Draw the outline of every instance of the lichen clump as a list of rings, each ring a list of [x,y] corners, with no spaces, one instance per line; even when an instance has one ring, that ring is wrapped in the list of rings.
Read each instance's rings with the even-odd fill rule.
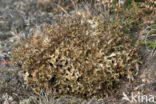
[[[41,35],[36,35],[32,36],[28,39],[21,43],[21,46],[15,49],[12,53],[12,60],[14,64],[20,65],[20,69],[23,73],[25,81],[28,85],[32,86],[35,92],[39,92],[41,89],[45,90],[49,90],[53,92],[57,96],[69,95],[84,98],[91,98],[92,96],[101,97],[109,96],[117,90],[120,83],[122,79],[126,79],[133,80],[133,79],[137,72],[136,66],[138,66],[140,62],[140,58],[138,54],[134,49],[132,45],[132,40],[125,34],[121,31],[121,27],[116,23],[112,24],[99,17],[85,18],[78,16],[76,17],[64,17],[63,19],[59,19],[59,23],[54,25],[44,27],[45,32]]]

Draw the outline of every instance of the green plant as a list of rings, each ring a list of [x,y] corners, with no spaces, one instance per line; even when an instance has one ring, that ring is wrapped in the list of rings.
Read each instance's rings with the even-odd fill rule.
[[[141,41],[141,44],[145,45],[148,49],[152,49],[156,48],[156,37],[155,39],[156,35],[155,37],[156,29],[156,24],[152,24],[152,25],[146,27],[146,29],[144,31],[143,35],[145,38],[145,39]]]

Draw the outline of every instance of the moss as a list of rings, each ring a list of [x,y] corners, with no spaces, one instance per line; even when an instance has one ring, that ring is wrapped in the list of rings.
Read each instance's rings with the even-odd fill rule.
[[[28,85],[32,86],[35,92],[38,93],[41,89],[48,90],[52,91],[55,96],[60,96],[69,95],[84,98],[91,98],[93,95],[99,98],[111,95],[117,90],[120,83],[122,79],[126,79],[133,80],[138,70],[136,70],[135,66],[140,64],[140,58],[138,54],[131,45],[132,41],[128,36],[122,32],[120,27],[118,23],[114,23],[112,24],[99,17],[85,18],[80,17],[76,16],[77,17],[63,17],[63,19],[59,19],[59,23],[54,25],[48,26],[43,27],[45,31],[43,35],[38,34],[31,37],[23,42],[21,42],[21,46],[15,49],[12,53],[12,62],[16,65],[20,63],[22,68],[19,68],[23,73],[24,78]]]

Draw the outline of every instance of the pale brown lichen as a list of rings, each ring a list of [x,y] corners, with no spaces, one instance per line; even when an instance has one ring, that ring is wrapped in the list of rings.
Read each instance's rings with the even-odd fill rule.
[[[136,66],[140,64],[140,58],[136,50],[133,50],[132,41],[127,35],[120,31],[120,27],[118,23],[111,24],[99,17],[93,17],[89,19],[80,17],[64,17],[64,19],[60,19],[59,23],[56,25],[46,26],[44,27],[45,31],[43,35],[39,35],[33,36],[24,42],[22,42],[20,47],[15,49],[12,53],[12,60],[14,64],[21,64],[20,70],[22,70],[24,74],[25,80],[27,84],[33,86],[34,92],[39,92],[40,89],[49,90],[55,92],[56,96],[70,95],[85,98],[90,98],[93,96],[100,98],[114,93],[117,89],[120,82],[123,78],[133,80],[137,71]]]

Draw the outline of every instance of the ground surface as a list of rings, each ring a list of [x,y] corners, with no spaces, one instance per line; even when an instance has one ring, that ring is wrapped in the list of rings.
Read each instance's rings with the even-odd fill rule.
[[[56,23],[56,19],[58,15],[59,16],[63,15],[63,12],[56,12],[58,13],[48,12],[44,11],[42,5],[38,5],[36,1],[34,0],[0,0],[0,104],[19,104],[21,101],[21,104],[32,96],[33,96],[31,89],[24,85],[24,83],[20,72],[17,71],[16,68],[10,65],[10,53],[12,49],[12,45],[17,41],[32,34],[34,28],[38,27],[42,24],[52,24]],[[93,104],[103,104],[101,103],[111,104],[115,103],[116,104],[124,104],[133,103],[128,101],[122,100],[123,94],[123,92],[127,93],[127,95],[133,93],[137,94],[138,92],[144,95],[146,95],[150,94],[155,96],[156,98],[156,52],[152,54],[149,50],[148,52],[145,47],[141,46],[138,49],[142,55],[144,62],[141,68],[140,69],[139,74],[133,83],[126,82],[121,85],[118,92],[110,97],[105,99],[102,99],[98,101],[94,98],[91,100],[87,101],[74,98],[69,98],[56,100],[59,104],[63,104],[67,100],[73,99],[78,102],[76,103]],[[4,60],[8,60],[8,62],[6,61]]]

